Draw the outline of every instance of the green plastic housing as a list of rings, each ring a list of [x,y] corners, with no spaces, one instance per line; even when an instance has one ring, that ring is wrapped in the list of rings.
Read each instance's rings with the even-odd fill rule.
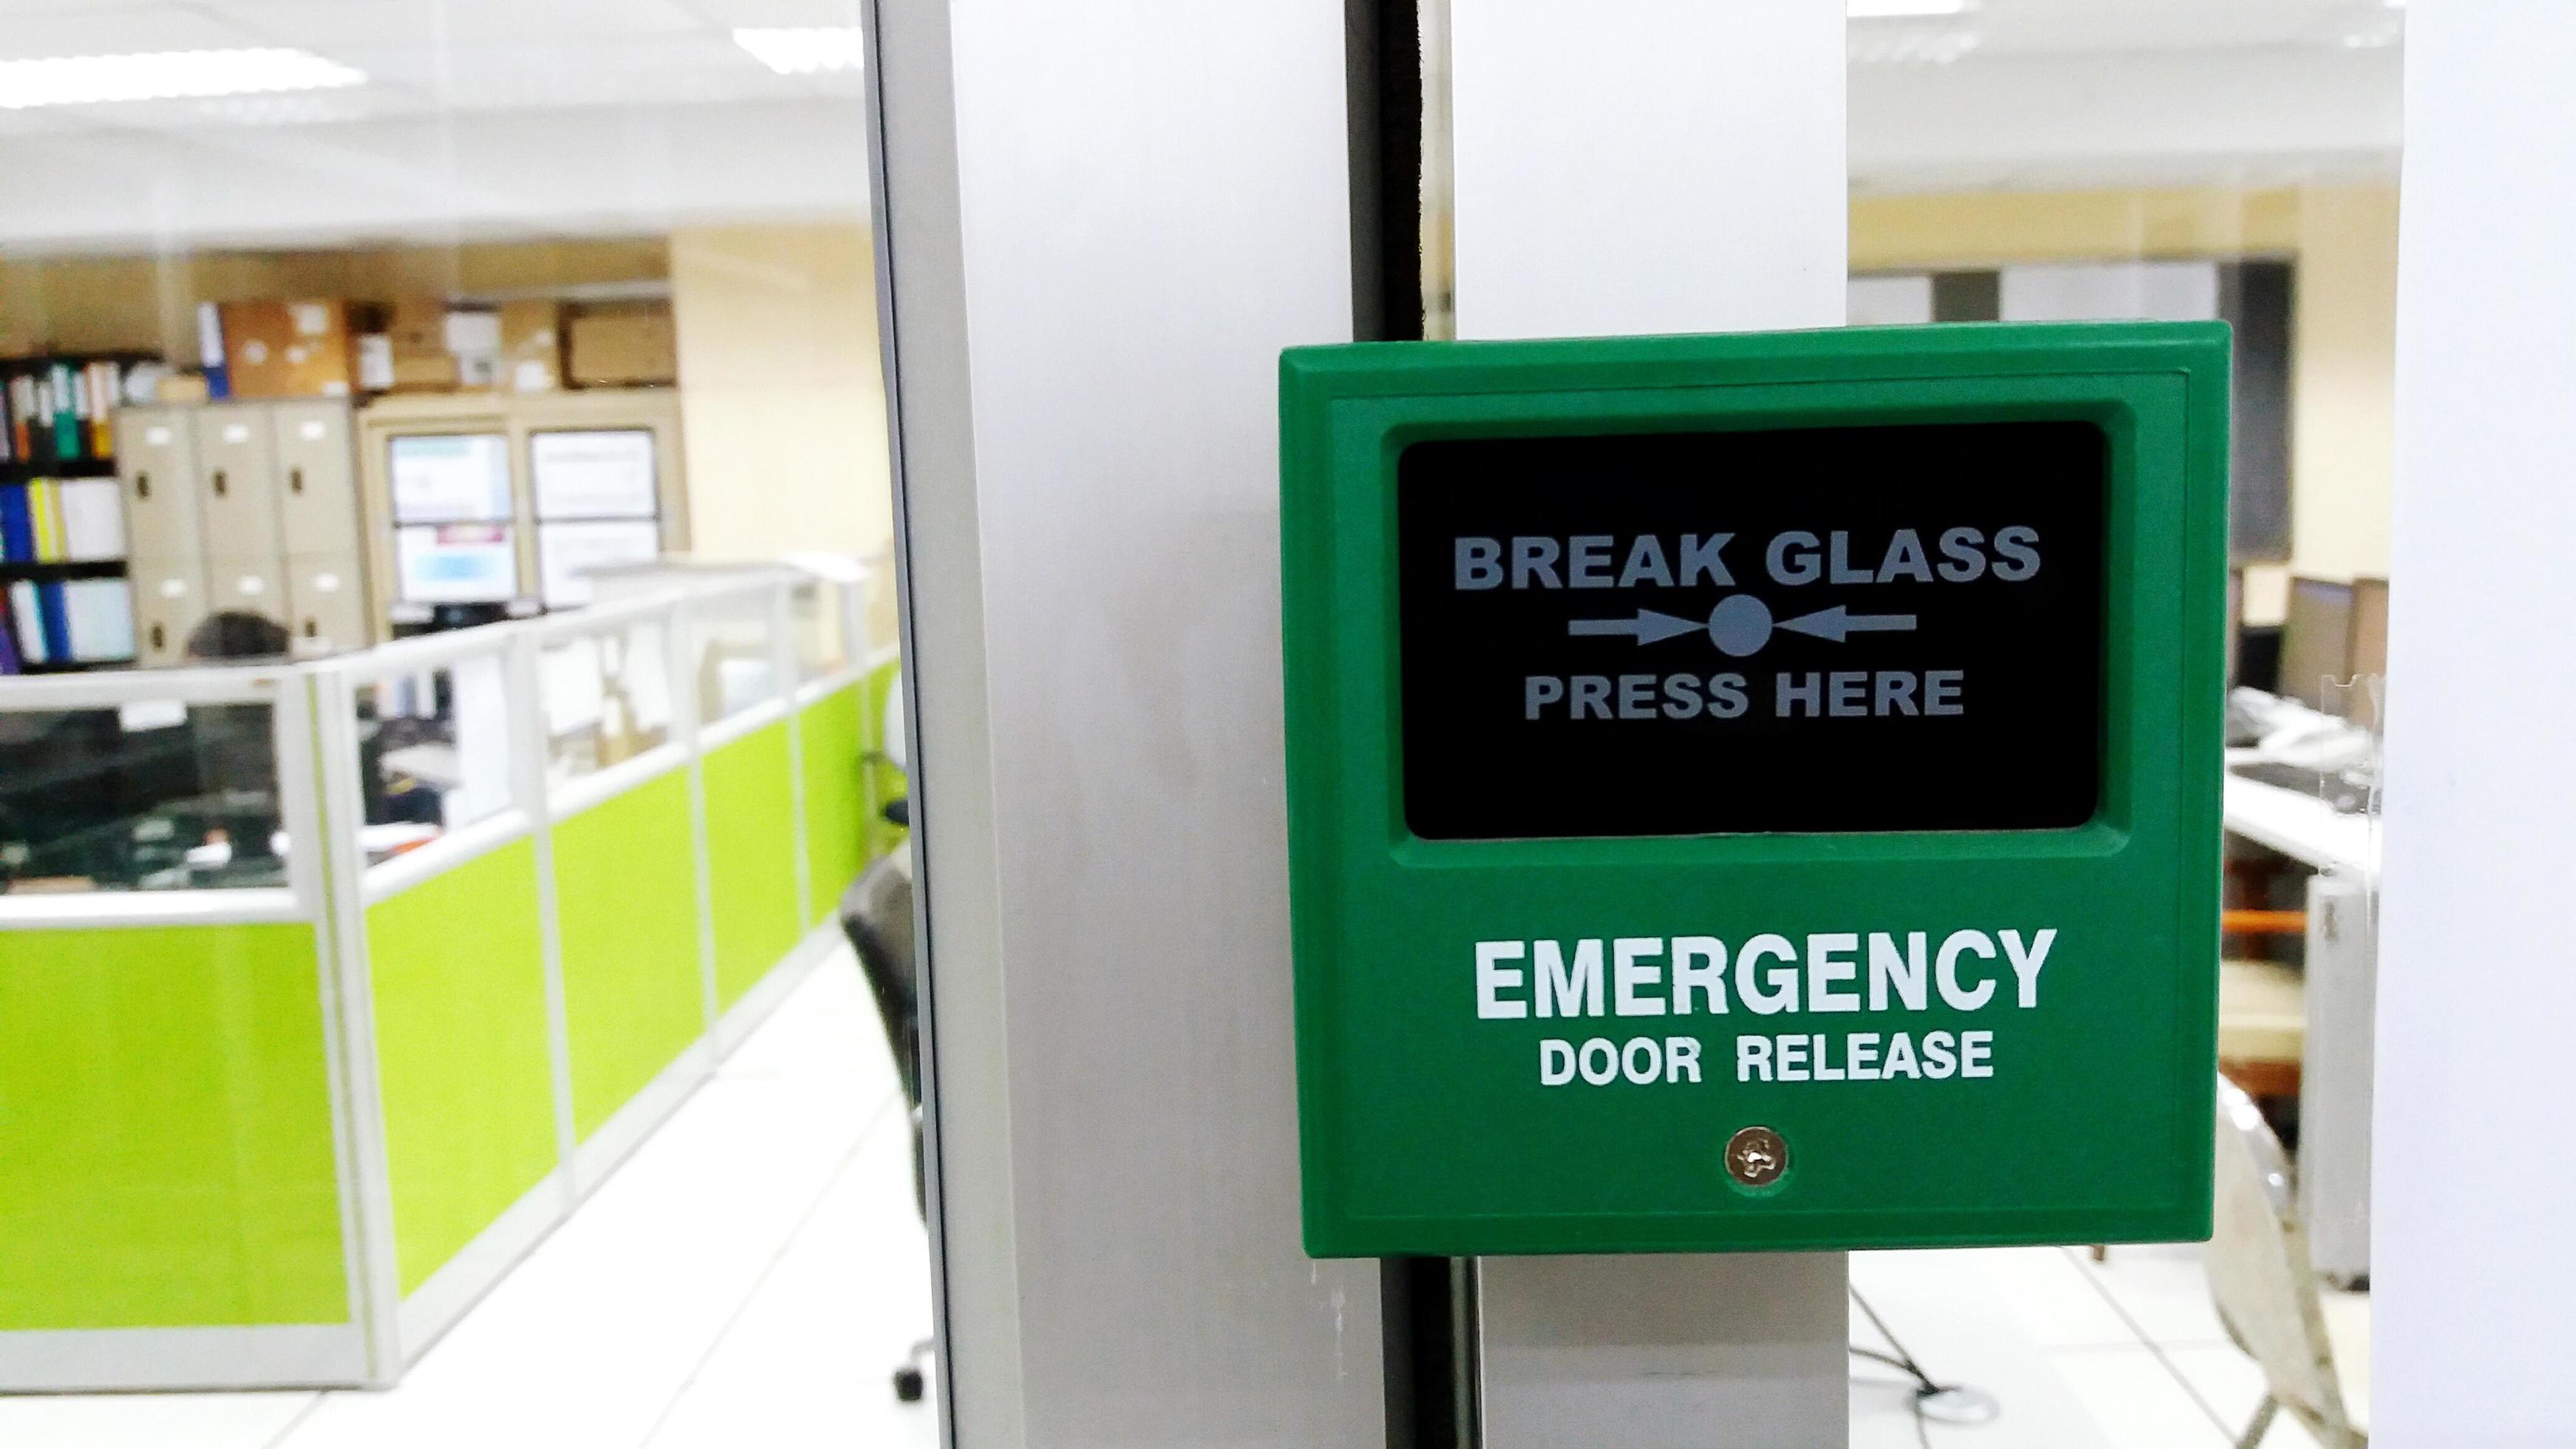
[[[2215,1053],[2229,381],[2229,333],[2221,323],[1997,324],[1532,342],[1371,344],[1291,349],[1280,362],[1285,712],[1305,1247],[1316,1256],[1671,1252],[2184,1240],[2208,1235]],[[2044,830],[1432,840],[1406,829],[1396,498],[1400,455],[1415,441],[2021,421],[2089,420],[2107,435],[2099,807],[2089,822]],[[1569,1019],[1481,1017],[1476,943],[1657,939],[1698,931],[1737,945],[1766,932],[1813,950],[1813,936],[1997,929],[2058,932],[2029,1008],[2002,960],[1976,962],[1999,989],[1981,1010],[1789,1012]],[[1815,1034],[1828,1061],[1853,1032],[1908,1033],[1919,1057],[1932,1035],[1984,1029],[1988,1076],[1738,1080],[1739,1035]],[[1543,1083],[1542,1041],[1698,1037],[1701,1080]],[[1757,1187],[1729,1172],[1726,1144],[1746,1126],[1771,1127],[1788,1145],[1787,1171]],[[1559,784],[1547,759],[1491,786],[1535,797]]]

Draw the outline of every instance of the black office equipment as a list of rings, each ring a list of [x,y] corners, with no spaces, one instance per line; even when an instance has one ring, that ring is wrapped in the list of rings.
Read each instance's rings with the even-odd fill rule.
[[[907,1103],[910,1118],[917,1208],[926,1215],[926,1174],[923,1154],[919,1003],[911,863],[908,848],[874,862],[846,892],[840,905],[840,920],[874,996]],[[897,1398],[905,1402],[919,1402],[925,1391],[924,1368],[934,1345],[928,1340],[916,1343],[892,1377]],[[893,824],[909,825],[908,799],[898,799],[885,806],[884,817]]]

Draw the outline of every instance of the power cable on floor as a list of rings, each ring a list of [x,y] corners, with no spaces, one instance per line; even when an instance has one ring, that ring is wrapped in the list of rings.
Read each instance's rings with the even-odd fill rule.
[[[1907,1374],[1915,1383],[1909,1404],[1921,1449],[1931,1449],[1928,1425],[1934,1418],[1946,1423],[1965,1425],[1988,1423],[1999,1414],[1999,1406],[1991,1396],[1963,1384],[1944,1383],[1933,1379],[1896,1336],[1855,1285],[1848,1286],[1849,1297],[1895,1352],[1889,1353],[1855,1344],[1847,1346],[1850,1354],[1889,1365]]]

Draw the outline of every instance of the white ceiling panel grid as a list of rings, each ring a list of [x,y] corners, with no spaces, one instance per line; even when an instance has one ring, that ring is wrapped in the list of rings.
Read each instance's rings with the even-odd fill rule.
[[[629,38],[717,29],[678,0],[194,0],[195,5],[265,37],[264,43],[296,46],[327,52],[346,46],[369,47],[560,40],[585,40],[611,50]]]
[[[256,235],[293,239],[294,228],[428,235],[509,227],[514,206],[528,229],[559,230],[577,216],[623,231],[739,208],[830,213],[864,196],[856,71],[779,76],[733,41],[736,27],[853,26],[860,0],[0,0],[0,59],[255,47],[300,48],[365,73],[363,85],[287,95],[0,109],[0,247],[110,246],[164,248]],[[1853,22],[1849,178],[1863,192],[2337,179],[2394,170],[2403,12],[2379,0],[1978,0],[1954,18]],[[68,193],[30,178],[60,171],[76,178]],[[781,115],[805,116],[811,131],[781,132]]]
[[[2210,184],[2275,185],[2393,175],[2401,135],[2401,56],[2394,50],[2264,47],[2243,50],[1975,58],[1948,65],[1855,66],[1850,87],[1849,162],[1854,188],[1869,192]]]
[[[726,30],[737,27],[772,27],[858,26],[862,20],[860,0],[682,0],[705,24]]]
[[[7,160],[19,168],[0,196],[0,250],[18,253],[171,251],[211,247],[320,246],[537,236],[626,235],[733,219],[866,219],[868,205],[864,130],[857,106],[829,99],[702,106],[586,107],[537,116],[509,112],[312,126],[210,131],[185,144],[147,133],[90,133],[25,148]]]

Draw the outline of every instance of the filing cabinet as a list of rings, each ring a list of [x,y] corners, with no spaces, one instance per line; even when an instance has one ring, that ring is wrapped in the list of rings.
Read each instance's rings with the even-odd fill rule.
[[[201,556],[157,557],[138,554],[129,560],[128,569],[133,596],[137,663],[147,667],[178,665],[187,661],[187,646],[191,634],[208,613],[205,563]]]
[[[213,608],[261,614],[284,625],[282,548],[279,527],[273,430],[269,406],[261,403],[225,403],[198,408],[195,418],[198,489]]]
[[[340,400],[285,400],[128,408],[119,416],[120,470],[128,519],[139,660],[147,664],[185,663],[188,636],[212,613],[235,612],[265,617],[285,631],[292,654],[313,655],[367,647],[377,636],[366,580],[366,555],[349,405]]]
[[[127,516],[129,554],[136,560],[198,559],[202,552],[202,526],[195,491],[194,411],[185,407],[126,408],[117,421],[118,473]]]
[[[290,558],[339,553],[356,548],[361,537],[349,408],[334,401],[271,404],[275,474],[284,553]]]

